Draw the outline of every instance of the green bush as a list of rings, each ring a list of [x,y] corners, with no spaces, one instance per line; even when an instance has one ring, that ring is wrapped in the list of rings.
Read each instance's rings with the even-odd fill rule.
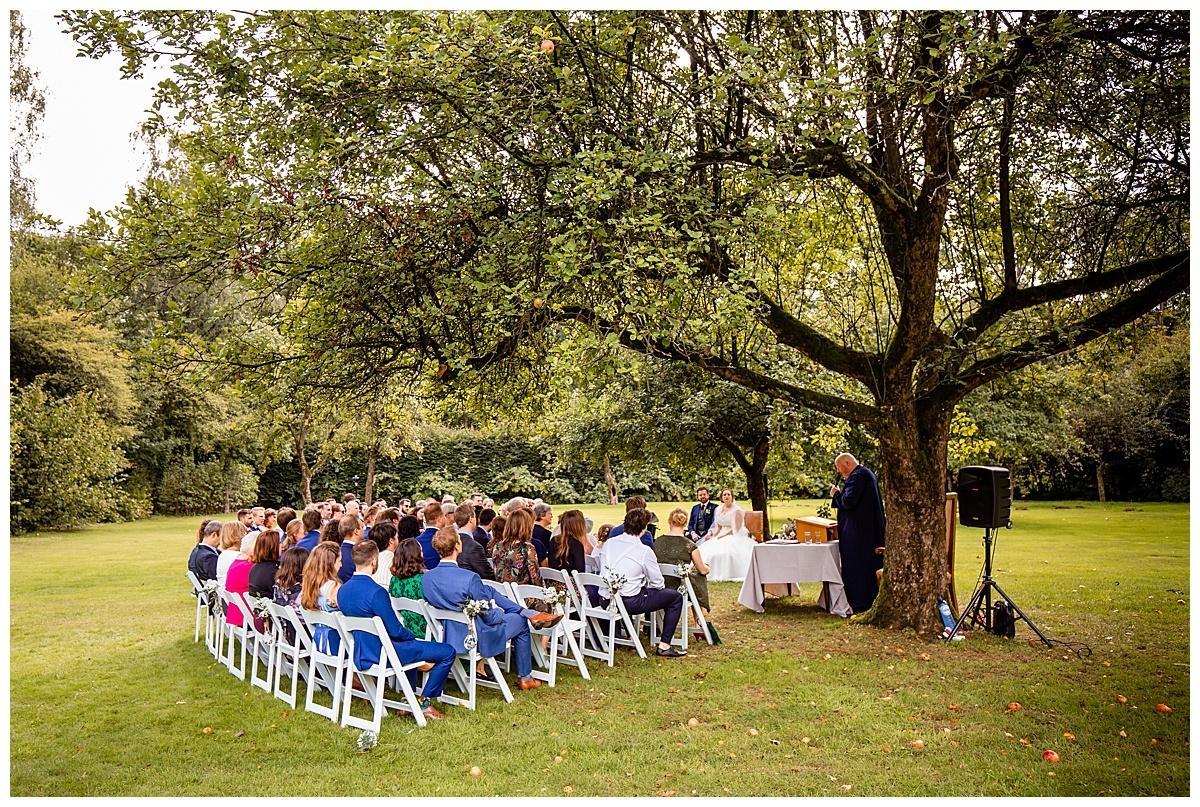
[[[128,431],[103,415],[93,393],[83,392],[61,398],[50,397],[39,380],[25,387],[13,386],[11,394],[10,433],[11,490],[10,527],[14,534],[44,528],[76,526],[85,522],[116,521],[139,512],[118,484],[118,475],[127,467],[127,459],[118,447]]]
[[[258,475],[251,466],[238,462],[229,463],[227,468],[220,460],[209,460],[196,464],[189,456],[175,462],[165,471],[158,491],[157,512],[174,515],[191,515],[223,511],[226,506],[237,507],[255,503],[258,495]]]

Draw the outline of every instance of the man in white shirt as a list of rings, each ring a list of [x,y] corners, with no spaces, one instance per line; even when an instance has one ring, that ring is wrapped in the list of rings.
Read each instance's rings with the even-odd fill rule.
[[[623,524],[624,529],[622,533],[607,540],[600,549],[600,573],[602,577],[611,574],[624,576],[625,580],[618,592],[629,614],[642,614],[665,610],[661,638],[668,641],[660,641],[655,651],[657,656],[670,658],[686,656],[686,652],[672,646],[669,641],[674,634],[682,613],[683,600],[679,590],[667,589],[654,552],[642,543],[641,538],[649,522],[650,512],[640,508],[627,511]],[[609,592],[604,587],[597,592],[602,599],[609,600]]]

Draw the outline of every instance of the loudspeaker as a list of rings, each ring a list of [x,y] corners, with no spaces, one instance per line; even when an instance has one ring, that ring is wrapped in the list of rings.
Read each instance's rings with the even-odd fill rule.
[[[1010,518],[1012,493],[1009,469],[999,467],[967,466],[958,471],[956,490],[958,497],[960,524],[968,527],[995,528],[1006,527]]]

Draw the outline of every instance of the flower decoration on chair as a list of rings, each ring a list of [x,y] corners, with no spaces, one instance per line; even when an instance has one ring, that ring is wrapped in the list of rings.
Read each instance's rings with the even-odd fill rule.
[[[678,589],[681,593],[685,592],[687,580],[695,571],[695,564],[691,562],[685,562],[680,564],[679,563],[680,575],[680,581]]]
[[[608,609],[611,611],[616,611],[616,599],[622,586],[627,582],[627,578],[623,575],[611,571],[601,577],[609,593],[609,604]]]
[[[475,618],[487,611],[491,607],[491,603],[486,600],[467,600],[462,607],[462,611],[468,618],[468,634],[464,641],[464,647],[468,650],[474,649],[478,644],[478,639],[476,633]]]
[[[214,613],[223,616],[225,613],[224,604],[218,595],[218,584],[216,580],[206,580],[203,585],[203,590],[202,594],[210,608]]]
[[[267,640],[270,641],[271,612],[268,603],[271,601],[262,597],[250,597],[249,599],[252,611],[255,617],[259,618],[264,623],[264,630],[268,633]]]
[[[565,603],[566,599],[566,594],[565,590],[551,586],[547,586],[542,588],[542,593],[540,599],[548,605],[553,606]]]

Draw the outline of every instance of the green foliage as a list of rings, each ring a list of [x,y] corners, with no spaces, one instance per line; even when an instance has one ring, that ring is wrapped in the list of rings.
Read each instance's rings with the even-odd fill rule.
[[[128,436],[128,430],[112,423],[94,393],[80,392],[63,397],[49,395],[39,379],[24,387],[12,386],[10,400],[10,528],[15,533],[39,529],[73,526],[86,521],[116,520],[144,515],[125,495],[114,480],[128,465],[118,445]]]
[[[197,464],[189,457],[184,457],[170,464],[159,482],[156,504],[156,512],[172,515],[192,515],[222,511],[227,512],[256,504],[258,500],[258,475],[252,467],[244,463],[212,459]]]

